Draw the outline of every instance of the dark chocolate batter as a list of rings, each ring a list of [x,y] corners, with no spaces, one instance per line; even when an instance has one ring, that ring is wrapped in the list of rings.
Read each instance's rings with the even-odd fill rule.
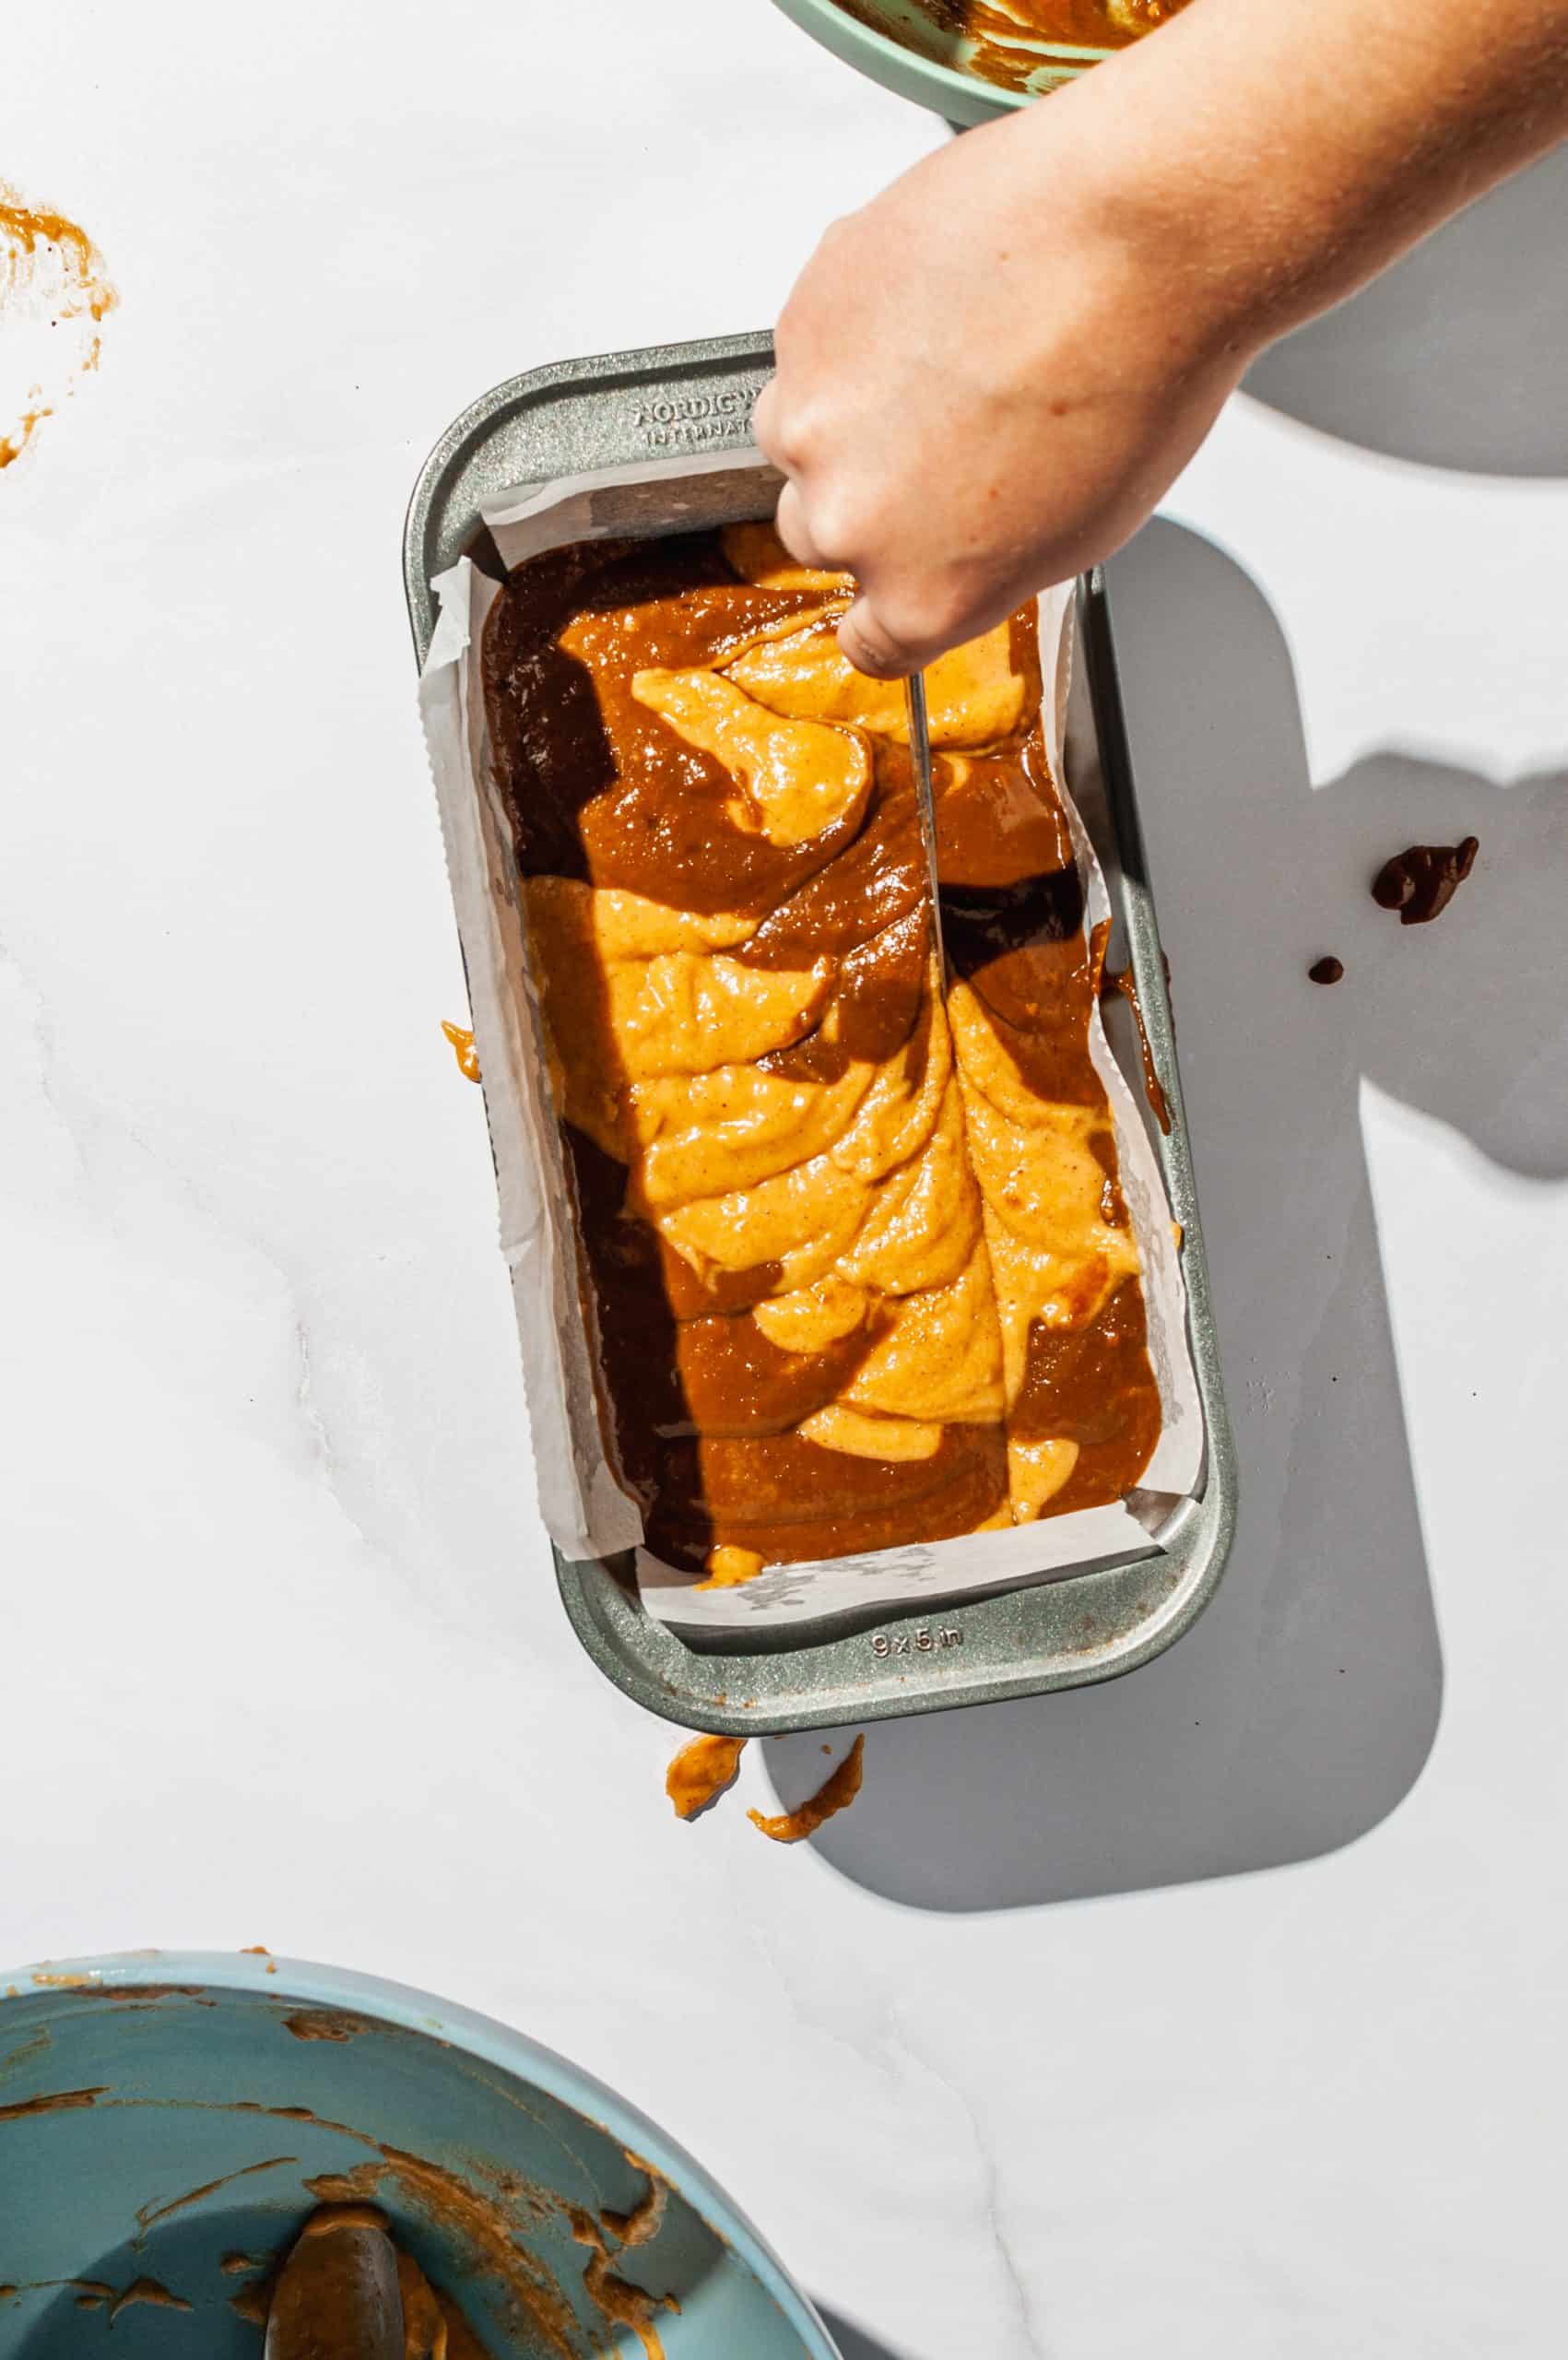
[[[1414,844],[1385,863],[1373,881],[1371,892],[1380,906],[1398,912],[1402,925],[1429,924],[1445,909],[1460,884],[1469,877],[1479,850],[1479,839],[1470,835],[1453,846]]]
[[[608,1453],[661,1557],[700,1570],[721,1544],[776,1564],[951,1537],[1018,1516],[1016,1468],[1009,1510],[1009,1445],[1062,1446],[1046,1514],[1117,1500],[1137,1483],[1158,1436],[1161,1414],[1103,1089],[1088,1053],[1099,965],[1084,933],[1082,887],[1040,730],[1041,687],[1033,611],[1016,619],[992,663],[1012,690],[1011,722],[994,743],[937,738],[936,768],[944,926],[956,995],[969,997],[967,1038],[1002,1075],[988,1087],[1012,1108],[991,1162],[1048,1136],[1052,1109],[1092,1169],[1092,1234],[1043,1317],[1018,1330],[1008,1387],[937,1413],[877,1398],[856,1434],[828,1448],[801,1425],[843,1415],[844,1397],[925,1299],[918,1286],[845,1285],[831,1233],[843,1174],[809,1135],[826,1107],[867,1104],[890,1071],[918,1093],[933,1056],[950,1060],[944,1010],[932,1003],[929,913],[907,750],[888,726],[848,726],[843,710],[788,702],[800,682],[757,686],[775,643],[794,646],[824,615],[824,578],[742,579],[717,534],[556,549],[513,572],[491,612],[482,659],[494,767],[512,819],[579,1224],[584,1298]],[[723,1063],[753,1088],[800,1086],[799,1144],[749,1164],[745,1126],[713,1118],[702,1140],[737,1139],[735,1166],[694,1191],[711,1210],[706,1254],[671,1245],[679,1221],[661,1221],[656,1160],[679,1155],[691,1094],[714,1087],[712,1026],[739,1021],[764,993],[778,1044]],[[809,834],[760,824],[737,783],[754,774],[701,741],[719,726],[788,731],[799,713],[831,752],[864,766]],[[729,1251],[764,1192],[798,1181],[816,1192],[754,1262]],[[963,1171],[970,1278],[992,1323],[991,1214],[1008,1195],[1005,1172],[984,1201]],[[812,1290],[837,1289],[848,1307],[805,1345],[760,1325],[779,1304],[815,1304]],[[699,984],[681,972],[653,991],[664,926],[705,927]],[[749,692],[710,681],[719,720],[690,719],[690,677],[733,665]],[[619,967],[598,928],[611,903],[647,936]],[[849,1192],[843,1257],[866,1217]],[[652,1039],[660,1062],[632,1070],[627,1057]],[[994,1284],[1007,1330],[1008,1286],[999,1261]],[[1026,1227],[1033,1164],[1020,1163]]]
[[[1103,963],[1111,928],[1107,920],[1094,929],[1091,950],[1100,963],[1100,995],[1102,1000],[1119,996],[1132,1012],[1138,1038],[1147,1101],[1163,1135],[1169,1137],[1173,1125],[1169,1099],[1159,1075],[1133,969],[1111,970]]]

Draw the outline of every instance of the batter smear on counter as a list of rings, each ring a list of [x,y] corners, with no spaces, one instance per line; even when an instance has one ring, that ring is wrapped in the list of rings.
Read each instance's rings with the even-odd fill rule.
[[[53,209],[30,205],[0,181],[0,321],[18,348],[22,375],[13,390],[8,376],[0,382],[0,471],[19,458],[42,421],[51,417],[81,377],[98,368],[101,347],[100,324],[118,300],[99,251],[83,229]],[[20,412],[14,419],[3,414],[3,404],[15,400]],[[38,376],[24,360],[29,352],[37,358]]]
[[[1161,1431],[1136,1245],[1121,1192],[1111,1114],[1089,1050],[1099,970],[1085,932],[1082,884],[1043,743],[1036,619],[1032,608],[928,671],[949,993],[937,975],[901,685],[860,677],[837,650],[848,580],[798,567],[765,525],[654,541],[581,544],[536,558],[510,576],[488,623],[483,667],[493,757],[514,831],[529,947],[579,1230],[582,1289],[609,1462],[643,1513],[649,1547],[670,1564],[706,1573],[726,1550],[769,1565],[938,1540],[1116,1501],[1138,1482]]]

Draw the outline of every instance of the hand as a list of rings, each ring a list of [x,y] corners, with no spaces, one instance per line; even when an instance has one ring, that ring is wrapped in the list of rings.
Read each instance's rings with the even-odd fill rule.
[[[758,403],[755,430],[760,447],[789,478],[777,514],[782,537],[801,561],[852,571],[861,593],[839,631],[845,654],[861,670],[887,678],[908,672],[999,621],[1030,596],[1105,557],[1138,527],[1198,445],[1251,354],[1204,295],[1192,262],[1127,195],[1115,152],[1086,154],[1072,112],[1078,90],[951,144],[826,235],[795,289],[777,328],[777,374]]]
[[[1274,337],[1343,299],[1429,230],[1568,132],[1568,0],[1510,0],[1477,42],[1475,0],[1427,0],[1414,12],[1376,0],[1204,0],[1062,92],[948,147],[826,236],[791,297],[778,328],[778,371],[757,409],[758,442],[787,476],[779,530],[799,560],[854,572],[861,593],[840,632],[846,655],[864,670],[891,678],[995,624],[1031,594],[1106,556],[1136,529],[1201,442],[1250,358]]]

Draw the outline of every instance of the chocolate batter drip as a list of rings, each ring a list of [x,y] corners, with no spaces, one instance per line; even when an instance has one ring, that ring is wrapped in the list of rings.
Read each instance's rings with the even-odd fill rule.
[[[1119,997],[1131,1010],[1138,1037],[1146,1098],[1163,1135],[1169,1136],[1173,1128],[1173,1116],[1169,1099],[1159,1075],[1133,969],[1111,970],[1104,962],[1111,930],[1109,921],[1102,921],[1094,929],[1091,953],[1099,969],[1099,995],[1102,1001]]]
[[[1445,846],[1414,844],[1388,860],[1378,872],[1371,890],[1380,906],[1398,912],[1402,925],[1429,924],[1445,909],[1460,884],[1468,878],[1479,851],[1479,839],[1469,835],[1456,845]]]
[[[490,739],[524,879],[579,1233],[583,1298],[608,1454],[661,1557],[699,1569],[720,1543],[781,1563],[952,1537],[1009,1517],[1009,1443],[1060,1445],[1072,1469],[1046,1513],[1123,1497],[1147,1464],[1161,1422],[1103,1090],[1088,1052],[1098,966],[1084,934],[1082,886],[1040,729],[1041,683],[1033,612],[1019,617],[968,687],[975,712],[1013,715],[978,751],[937,732],[938,848],[953,987],[973,996],[971,1033],[1031,1102],[1004,1118],[1029,1124],[1056,1109],[1090,1157],[1091,1212],[1111,1259],[1087,1255],[1079,1295],[1066,1282],[1019,1344],[1010,1430],[997,1374],[942,1414],[859,1415],[832,1448],[799,1430],[835,1416],[911,1300],[833,1276],[857,1239],[851,1156],[839,1166],[808,1137],[750,1167],[752,1132],[720,1107],[703,1138],[737,1139],[736,1169],[689,1192],[735,1209],[741,1237],[759,1186],[784,1187],[820,1169],[820,1192],[849,1187],[848,1229],[802,1273],[784,1267],[829,1218],[817,1205],[751,1265],[731,1252],[688,1255],[657,1227],[655,1159],[680,1155],[691,1093],[735,1071],[756,1089],[800,1087],[803,1127],[838,1091],[847,1109],[891,1070],[911,1097],[943,1083],[953,1051],[930,988],[931,927],[908,751],[885,714],[860,727],[842,702],[868,689],[825,678],[824,579],[743,580],[717,535],[573,546],[536,559],[511,575],[493,608],[482,655]],[[706,748],[720,728],[805,729],[863,763],[859,782],[810,833],[760,825],[729,763]],[[776,1044],[720,1059],[712,1034],[756,994],[779,1009]],[[784,1339],[765,1316],[815,1287],[839,1290],[819,1335]],[[961,1174],[979,1317],[996,1321],[974,1180]],[[657,1038],[663,1064],[628,1069],[682,991],[720,991]],[[657,951],[698,941],[703,982],[659,981]],[[644,930],[619,964],[592,928],[609,922]]]

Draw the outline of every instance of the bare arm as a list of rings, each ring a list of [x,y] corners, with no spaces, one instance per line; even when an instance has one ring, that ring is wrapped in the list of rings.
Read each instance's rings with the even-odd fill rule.
[[[863,593],[842,632],[847,653],[867,670],[896,674],[996,621],[1027,596],[1108,554],[1138,527],[1197,447],[1252,358],[1276,337],[1352,292],[1422,236],[1568,132],[1568,0],[1197,0],[1173,23],[1049,100],[954,143],[827,234],[778,324],[778,376],[758,409],[758,439],[791,478],[780,508],[780,528],[798,556],[853,569]]]

